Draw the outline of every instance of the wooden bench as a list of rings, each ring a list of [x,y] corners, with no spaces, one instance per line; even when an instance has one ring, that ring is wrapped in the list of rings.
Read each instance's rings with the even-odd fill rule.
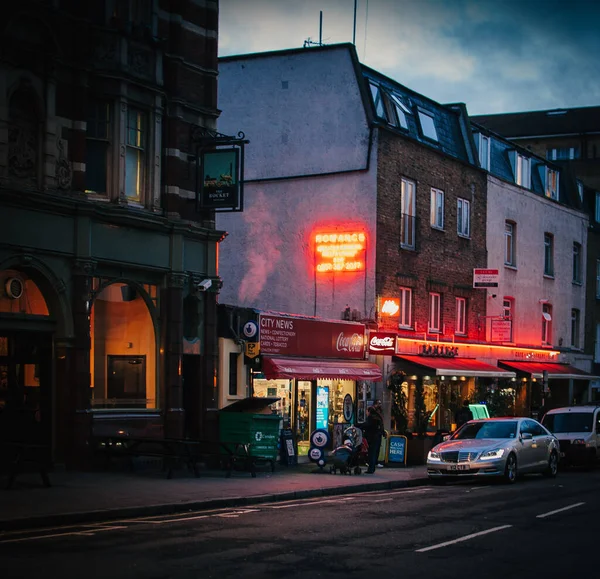
[[[44,486],[49,487],[51,486],[48,473],[51,467],[51,456],[50,447],[45,444],[36,443],[21,441],[0,441],[0,460],[3,466],[7,466],[8,480],[5,489],[11,489],[17,476],[24,471],[25,465],[30,464],[35,465],[42,479]]]
[[[241,463],[251,472],[252,478],[256,476],[256,462],[251,455],[249,444],[237,442],[197,440],[168,438],[131,437],[120,435],[94,435],[91,439],[91,443],[94,454],[103,454],[105,459],[105,465],[109,466],[113,459],[119,457],[127,457],[130,461],[131,468],[133,468],[133,457],[153,457],[160,458],[163,462],[163,467],[167,472],[167,478],[172,478],[174,469],[182,463],[199,478],[198,463],[212,459],[216,460],[225,466],[226,472],[225,476],[229,478],[234,467]]]

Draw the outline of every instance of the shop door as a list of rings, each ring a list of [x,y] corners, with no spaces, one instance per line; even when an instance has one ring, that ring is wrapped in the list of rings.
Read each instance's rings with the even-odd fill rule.
[[[51,416],[52,408],[51,396],[52,386],[52,334],[37,332],[15,332],[0,335],[0,439],[47,443],[51,440],[52,430]]]
[[[313,402],[312,399],[312,381],[299,381],[298,379],[296,389],[295,427],[298,444],[298,455],[307,455],[310,444],[309,439],[313,422],[312,417]]]
[[[201,438],[200,433],[200,418],[201,400],[200,396],[201,392],[200,384],[201,362],[201,356],[195,355],[184,355],[182,362],[182,379],[183,407],[185,412],[184,425],[184,437],[196,439]]]

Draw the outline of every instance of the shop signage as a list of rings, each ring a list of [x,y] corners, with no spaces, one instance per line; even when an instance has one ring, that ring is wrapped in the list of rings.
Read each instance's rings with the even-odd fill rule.
[[[353,402],[351,394],[347,393],[345,396],[343,402],[343,414],[345,422],[350,422],[353,416]]]
[[[259,318],[260,350],[261,354],[271,354],[312,357],[364,359],[365,349],[365,325],[356,323],[332,322],[266,314],[260,314]]]
[[[201,158],[202,177],[200,181],[199,201],[202,208],[209,209],[235,209],[239,207],[240,203],[239,174],[239,148],[228,148],[202,153]]]
[[[510,342],[512,337],[512,320],[500,320],[493,319],[491,322],[491,342]]]
[[[387,317],[399,317],[400,307],[400,298],[384,298],[379,298],[380,304],[379,312],[382,316]]]
[[[407,438],[402,435],[388,435],[388,440],[387,463],[400,463],[405,464],[406,460],[406,454]]]
[[[315,251],[315,268],[318,273],[351,272],[364,271],[366,259],[366,234],[362,232],[350,231],[352,232],[343,232],[328,231],[324,232],[317,232],[314,237]]]
[[[260,353],[260,343],[256,342],[247,342],[245,346],[245,355],[249,358],[253,358],[257,357]]]
[[[473,271],[473,288],[497,288],[499,280],[499,269],[481,269],[475,268]]]
[[[448,357],[450,358],[458,356],[458,347],[449,346],[441,345],[424,344],[421,351],[421,355],[425,356],[436,357]]]
[[[317,389],[316,423],[316,429],[327,429],[328,427],[329,396],[329,387],[318,386]]]
[[[395,354],[396,348],[396,334],[391,333],[371,332],[369,338],[369,353],[377,355],[391,355]]]

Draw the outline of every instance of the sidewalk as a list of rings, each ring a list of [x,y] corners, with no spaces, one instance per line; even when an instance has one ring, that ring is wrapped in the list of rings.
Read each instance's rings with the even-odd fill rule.
[[[427,483],[426,466],[378,468],[374,474],[348,475],[330,474],[327,466],[322,472],[312,463],[292,467],[278,466],[275,472],[258,471],[256,479],[246,472],[235,472],[227,479],[222,471],[201,470],[199,479],[183,469],[174,471],[173,478],[169,480],[159,468],[140,468],[134,472],[120,471],[77,472],[56,470],[50,474],[51,488],[43,487],[39,473],[19,474],[12,489],[5,489],[6,477],[0,476],[0,531],[58,525],[103,521],[125,517],[132,517],[255,504],[276,501],[415,486]]]

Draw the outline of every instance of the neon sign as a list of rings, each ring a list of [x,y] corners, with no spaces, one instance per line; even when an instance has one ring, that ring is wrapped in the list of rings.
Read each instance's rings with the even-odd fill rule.
[[[400,298],[380,298],[380,314],[384,316],[391,317],[396,317],[399,315],[400,307]]]
[[[332,232],[330,233],[317,233],[315,236],[315,243],[316,271],[320,273],[339,272],[348,272],[365,271],[366,234],[363,232]]]

